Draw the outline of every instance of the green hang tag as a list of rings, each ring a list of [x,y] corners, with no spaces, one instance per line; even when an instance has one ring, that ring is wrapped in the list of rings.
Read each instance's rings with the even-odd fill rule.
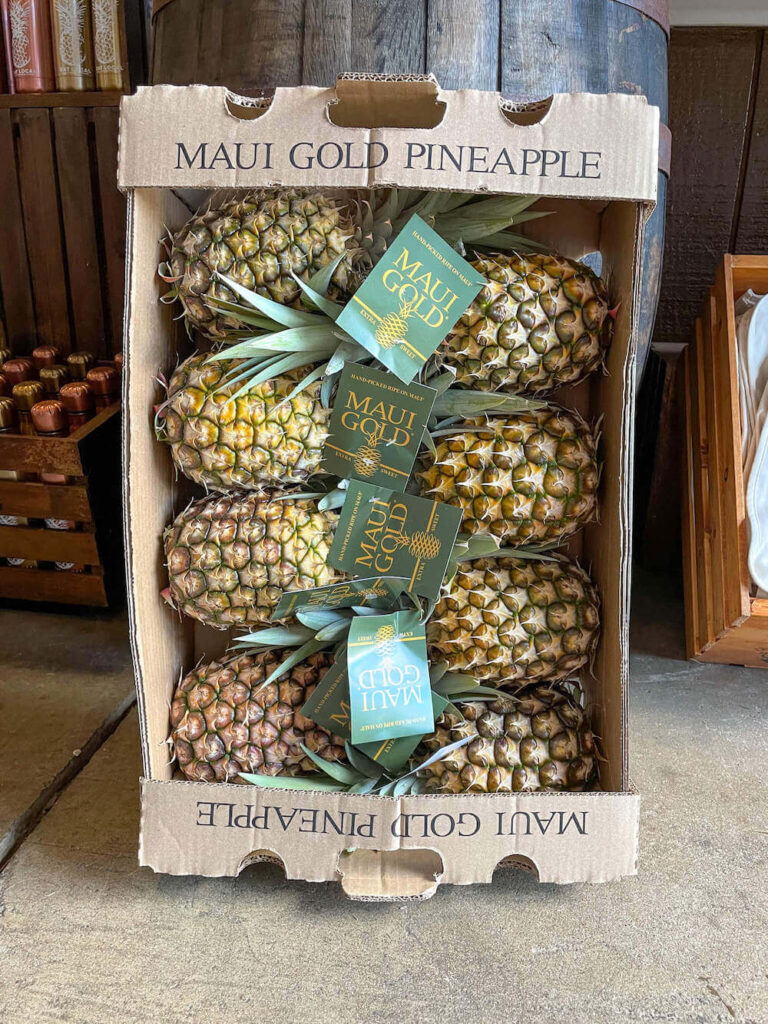
[[[341,477],[353,477],[401,491],[406,487],[437,392],[432,388],[417,384],[405,384],[389,373],[357,364],[347,364],[342,372],[330,421],[330,435],[324,446],[322,471]]]
[[[338,660],[326,672],[300,711],[303,716],[323,727],[336,736],[349,741],[351,736],[349,679],[346,668],[346,650],[339,655]],[[422,739],[421,734],[367,743],[355,744],[356,748],[380,765],[385,771],[392,773],[400,769],[407,761]],[[450,706],[450,702],[441,695],[432,691],[431,695],[433,714],[435,721]]]
[[[434,730],[434,725],[424,625],[415,612],[401,611],[390,615],[358,617],[351,620],[347,651],[347,669],[349,677],[351,740],[353,744],[369,743],[405,736],[421,736]]]
[[[335,322],[407,384],[413,379],[486,283],[476,270],[418,216],[413,215],[391,243],[386,253],[373,269],[342,311]]]
[[[350,580],[321,587],[304,590],[288,591],[283,594],[272,616],[274,622],[293,614],[299,609],[307,607],[315,609],[333,610],[350,607],[370,607],[385,610],[392,607],[399,595],[408,590],[409,582],[407,578],[377,576],[373,577]]]
[[[457,507],[351,480],[349,485],[328,559],[331,565],[351,575],[376,573],[408,578],[408,591],[433,600],[439,593],[462,518],[462,511]]]
[[[324,674],[310,696],[301,709],[301,715],[323,727],[333,734],[343,739],[350,739],[350,727],[349,686],[347,671],[346,647],[336,658],[333,664]]]

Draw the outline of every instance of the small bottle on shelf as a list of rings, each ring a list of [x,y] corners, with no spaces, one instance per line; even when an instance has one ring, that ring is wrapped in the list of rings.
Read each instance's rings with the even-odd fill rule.
[[[76,351],[71,353],[67,357],[67,364],[70,374],[72,380],[84,380],[89,369],[95,365],[95,358],[92,353],[85,351]]]
[[[37,93],[54,91],[55,85],[52,51],[51,26],[47,0],[0,0],[4,10],[4,26],[9,35],[10,64],[9,73],[15,93]]]
[[[67,413],[69,426],[69,433],[73,433],[91,419],[95,413],[93,395],[87,381],[75,381],[64,384],[60,389],[59,397]]]
[[[69,432],[67,412],[61,400],[43,400],[35,404],[31,410],[31,418],[35,431],[39,436],[52,437],[65,437]],[[43,520],[45,528],[66,531],[75,531],[79,528],[77,522],[51,517]],[[66,475],[51,473],[40,473],[41,483],[67,485],[70,481]],[[85,566],[71,562],[57,561],[53,567],[58,571],[85,572]]]
[[[34,436],[35,432],[31,417],[31,410],[33,406],[44,398],[44,391],[43,386],[39,381],[27,380],[14,385],[12,392],[12,397],[18,413],[19,421],[19,432],[24,435]]]
[[[62,386],[70,380],[68,367],[62,364],[54,364],[40,369],[39,378],[44,387],[45,393],[47,397],[57,397]]]
[[[4,374],[13,386],[18,383],[35,379],[35,372],[34,363],[29,357],[18,357],[7,360],[3,365],[2,369]]]
[[[97,366],[88,371],[86,379],[91,388],[94,398],[95,408],[99,410],[106,408],[120,399],[120,372],[113,366]]]
[[[0,2],[0,44],[2,44],[2,52],[0,62],[0,88],[10,94],[15,93],[12,71],[12,62],[9,11],[6,2]]]
[[[31,357],[38,373],[42,368],[51,366],[57,363],[59,356],[59,351],[54,345],[43,345],[35,348],[31,353]]]
[[[109,91],[124,91],[126,84],[126,78],[122,58],[122,37],[119,7],[120,0],[91,0],[96,86],[98,90]]]
[[[50,0],[52,35],[56,88],[61,91],[88,91],[95,89],[95,79],[93,65],[91,12],[89,3],[84,0]]]

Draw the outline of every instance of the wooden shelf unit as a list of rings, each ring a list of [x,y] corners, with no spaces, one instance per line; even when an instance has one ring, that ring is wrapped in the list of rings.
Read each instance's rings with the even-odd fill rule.
[[[119,106],[120,100],[125,93],[121,92],[95,91],[85,91],[81,92],[65,92],[0,94],[0,109],[47,108],[72,107],[92,107]]]
[[[0,514],[32,520],[30,525],[0,525],[0,563],[9,558],[21,558],[46,563],[69,562],[85,566],[86,571],[81,573],[50,568],[0,565],[0,597],[107,607],[122,592],[124,571],[121,518],[120,403],[114,403],[68,437],[54,438],[0,434],[0,471],[21,473],[22,480],[0,478]],[[66,519],[78,524],[77,530],[60,530],[46,527],[42,521],[47,518]],[[70,478],[66,485],[39,481],[40,473],[57,473]]]
[[[768,600],[751,596],[751,584],[747,562],[747,529],[745,489],[742,469],[739,385],[736,358],[735,301],[750,288],[759,293],[768,293],[768,256],[726,255],[718,269],[715,283],[705,301],[702,316],[696,322],[695,336],[685,351],[683,369],[683,420],[685,431],[682,521],[687,655],[695,660],[768,668]]]

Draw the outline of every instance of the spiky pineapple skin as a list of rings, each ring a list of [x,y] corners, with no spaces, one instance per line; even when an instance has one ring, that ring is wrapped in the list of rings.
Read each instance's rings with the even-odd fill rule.
[[[485,277],[487,283],[438,349],[438,361],[455,369],[458,385],[486,391],[518,391],[541,395],[565,384],[575,384],[603,364],[608,340],[602,326],[609,309],[604,282],[585,265],[561,256],[531,253],[523,255],[483,257],[473,260],[471,265]]]
[[[314,588],[341,581],[344,577],[328,565],[328,557],[338,516],[335,512],[321,512],[311,500],[274,500],[253,492],[236,492],[228,495],[214,495],[194,502],[178,515],[164,535],[164,547],[169,579],[169,595],[173,604],[184,614],[215,628],[224,629],[239,625],[267,624],[284,590]]]
[[[426,468],[417,474],[424,497],[461,507],[463,515],[462,532],[489,534],[507,545],[560,543],[597,518],[600,470],[597,458],[598,436],[576,412],[549,405],[546,409],[515,414],[501,419],[467,421],[457,433],[438,439],[435,454],[425,456]]]
[[[316,653],[262,690],[262,684],[290,652],[277,650],[240,656],[224,663],[214,662],[197,667],[181,680],[174,694],[170,712],[171,742],[178,765],[187,778],[194,781],[223,782],[236,779],[240,772],[265,774],[269,776],[311,774],[317,768],[301,748],[302,744],[328,761],[339,760],[344,754],[344,742],[301,715],[300,709],[332,663],[332,658],[324,653]]]
[[[174,463],[185,476],[209,490],[256,489],[285,484],[302,484],[319,469],[330,420],[330,409],[324,407],[320,395],[321,383],[315,382],[293,397],[288,397],[309,371],[309,367],[302,367],[256,385],[239,397],[234,398],[243,381],[221,387],[224,378],[238,369],[242,360],[222,360],[210,362],[207,354],[197,353],[182,363],[171,377],[161,436],[169,444]]]
[[[563,559],[554,561],[503,556],[464,563],[444,590],[427,625],[427,640],[430,660],[446,662],[450,671],[469,674],[496,687],[514,689],[532,681],[561,681],[588,664],[597,646],[600,625],[598,592],[587,574],[577,564]]]
[[[530,686],[517,697],[509,697],[491,702],[469,701],[457,704],[464,720],[449,709],[437,720],[434,734],[424,739],[415,754],[412,764],[417,765],[442,748],[456,741],[470,737],[470,741],[420,771],[428,792],[446,793],[487,792],[526,792],[542,790],[584,790],[597,783],[598,767],[596,745],[588,723],[588,716],[577,698],[578,691],[572,688],[540,686]]]
[[[188,325],[212,339],[225,339],[247,326],[234,315],[216,310],[206,301],[211,298],[234,302],[240,301],[233,291],[213,276],[216,271],[270,299],[286,305],[301,306],[301,290],[292,273],[304,281],[352,247],[348,259],[343,259],[335,271],[329,297],[348,296],[359,284],[365,269],[357,264],[366,258],[355,245],[356,226],[347,204],[318,192],[305,192],[295,189],[273,189],[249,193],[193,216],[172,238],[168,263],[171,294],[181,300]]]

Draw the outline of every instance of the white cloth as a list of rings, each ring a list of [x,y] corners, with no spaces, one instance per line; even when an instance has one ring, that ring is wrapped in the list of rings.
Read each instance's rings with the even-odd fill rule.
[[[748,564],[750,576],[760,598],[768,595],[768,296],[759,296],[749,290],[736,302],[736,351],[739,380],[742,438],[742,462],[746,493],[748,548]]]

